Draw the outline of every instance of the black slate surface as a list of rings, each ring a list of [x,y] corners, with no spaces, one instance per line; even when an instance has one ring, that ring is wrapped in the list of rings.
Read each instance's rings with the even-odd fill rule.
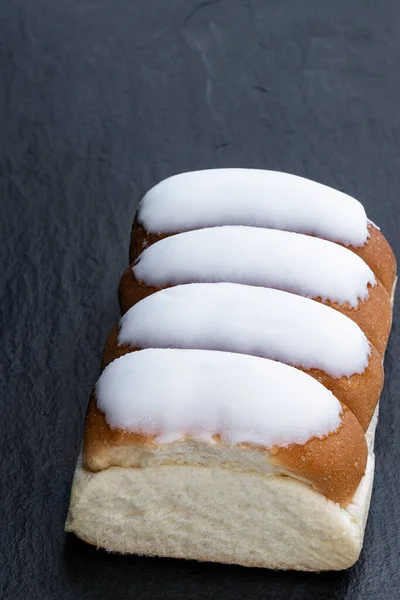
[[[363,200],[371,219],[380,224],[399,257],[400,121],[399,112],[400,74],[399,6],[397,0],[364,1],[160,0],[2,0],[0,7],[0,169],[1,406],[0,598],[10,600],[184,599],[367,600],[400,598],[400,526],[399,483],[400,442],[398,305],[386,360],[386,383],[376,444],[377,472],[364,550],[357,566],[341,574],[282,573],[181,561],[112,556],[94,549],[63,533],[71,480],[80,444],[87,395],[97,377],[102,343],[118,315],[116,291],[119,277],[127,264],[129,228],[136,205],[144,191],[166,176],[189,169],[228,166],[266,167],[294,172],[333,185]]]

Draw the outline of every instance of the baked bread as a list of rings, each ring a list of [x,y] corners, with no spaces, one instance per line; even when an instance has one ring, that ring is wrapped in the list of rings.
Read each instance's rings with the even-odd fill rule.
[[[145,196],[135,222],[131,258],[134,263],[142,250],[152,245],[122,277],[119,294],[123,316],[108,338],[103,355],[103,371],[88,403],[82,456],[76,468],[66,528],[88,542],[111,551],[216,561],[281,569],[322,570],[347,568],[356,561],[361,550],[373,481],[374,459],[373,449],[380,391],[383,383],[382,359],[390,328],[396,265],[388,244],[357,201],[325,186],[280,173],[235,169],[184,174],[161,183]]]

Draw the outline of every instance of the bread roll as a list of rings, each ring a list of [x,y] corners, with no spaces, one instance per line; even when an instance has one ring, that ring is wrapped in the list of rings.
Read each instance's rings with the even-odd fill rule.
[[[367,447],[363,431],[353,414],[319,383],[300,371],[274,361],[232,353],[198,350],[150,349],[127,355],[111,363],[104,371],[98,382],[87,413],[84,443],[84,466],[94,472],[114,466],[136,467],[176,463],[194,466],[214,465],[235,470],[251,469],[260,474],[272,472],[300,478],[332,500],[345,505],[351,500],[365,472],[367,456]],[[225,450],[231,458],[220,457]],[[298,396],[304,398],[302,405],[298,403]]]

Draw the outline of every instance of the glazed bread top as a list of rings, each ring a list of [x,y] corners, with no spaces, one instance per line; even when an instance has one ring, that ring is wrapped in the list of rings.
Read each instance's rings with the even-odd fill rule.
[[[171,233],[224,225],[244,225],[285,230],[313,235],[352,246],[363,246],[368,239],[367,218],[363,205],[352,197],[321,184],[304,178],[276,171],[249,169],[217,169],[184,173],[168,178],[151,189],[144,197],[138,212],[138,220],[149,233]]]
[[[239,451],[232,459],[236,462],[229,467],[235,469],[260,469],[263,474],[271,473],[294,476],[311,485],[335,502],[346,504],[352,497],[364,472],[367,458],[367,447],[364,434],[353,414],[316,380],[294,368],[269,360],[232,353],[197,350],[150,349],[123,356],[108,366],[99,379],[86,417],[84,452],[85,466],[93,471],[115,466],[135,467],[144,465],[151,452],[163,454],[158,464],[168,464],[173,454],[181,464],[201,463],[201,452],[207,453],[207,446],[218,444],[221,453],[228,447],[237,447]],[[200,444],[188,452],[188,440]],[[257,461],[251,452],[257,450]]]
[[[219,434],[221,442],[229,445],[247,443],[271,448],[275,446],[283,447],[294,443],[303,444],[313,437],[321,438],[336,430],[341,424],[342,407],[339,401],[317,381],[299,370],[274,361],[233,353],[202,350],[148,349],[126,355],[112,362],[103,372],[96,385],[97,407],[103,411],[111,427],[141,432],[158,443],[167,443],[189,437],[195,440],[213,442],[213,436]]]
[[[370,346],[365,335],[356,323],[331,308],[303,297],[273,289],[229,283],[205,284],[181,285],[157,292],[135,305],[121,318],[118,343],[141,348],[173,348],[214,349],[260,356],[307,369],[311,368],[320,369],[336,378],[364,372],[368,364]]]
[[[188,283],[202,283],[227,282],[274,288],[312,298],[319,297],[323,300],[329,300],[355,308],[369,296],[369,287],[376,286],[376,279],[372,271],[362,259],[342,246],[316,237],[278,230],[241,226],[226,226],[202,229],[179,234],[164,239],[154,244],[144,251],[133,268],[134,276],[140,281],[151,287],[164,287]]]

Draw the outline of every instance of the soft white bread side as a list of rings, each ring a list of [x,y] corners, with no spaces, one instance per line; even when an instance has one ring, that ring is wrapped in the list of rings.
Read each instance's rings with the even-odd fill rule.
[[[114,552],[162,556],[228,563],[277,569],[291,569],[315,571],[346,569],[357,560],[361,550],[373,483],[374,455],[371,448],[365,474],[351,503],[344,509],[303,483],[289,477],[232,471],[224,468],[191,467],[178,465],[144,468],[125,468],[113,467],[95,474],[85,470],[79,461],[75,474],[66,529],[87,542]],[[376,422],[374,418],[370,432],[372,438]]]

